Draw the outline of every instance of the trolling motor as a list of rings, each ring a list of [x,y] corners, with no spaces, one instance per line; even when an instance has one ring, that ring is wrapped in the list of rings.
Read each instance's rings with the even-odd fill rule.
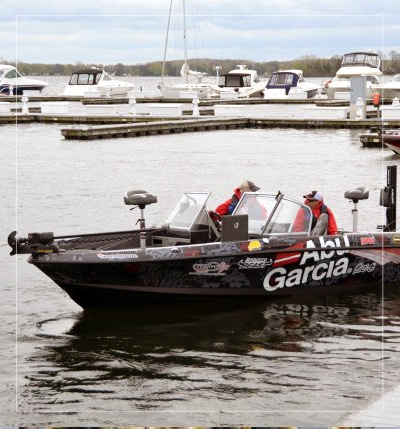
[[[360,199],[361,200],[368,199],[369,197],[369,190],[364,187],[359,187],[354,190],[346,191],[344,195],[344,197],[352,201],[354,204],[352,211],[353,217],[353,232],[357,232],[358,226],[358,210],[357,205]]]
[[[124,201],[126,205],[133,205],[136,207],[132,207],[131,210],[135,209],[138,206],[141,211],[141,218],[136,221],[140,223],[140,248],[145,250],[146,244],[146,236],[145,227],[146,229],[145,223],[144,212],[145,206],[157,202],[157,197],[153,194],[148,193],[142,190],[134,190],[128,192],[126,196],[124,196]]]
[[[8,243],[12,250],[11,249],[10,255],[21,254],[55,253],[59,252],[58,246],[53,242],[55,238],[53,232],[34,233],[30,233],[25,237],[18,235],[17,231],[14,231],[9,234],[8,239]]]

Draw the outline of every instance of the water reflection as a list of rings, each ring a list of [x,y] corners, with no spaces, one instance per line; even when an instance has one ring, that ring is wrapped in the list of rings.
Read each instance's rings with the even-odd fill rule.
[[[386,298],[382,300],[381,291],[357,295],[327,296],[307,302],[283,300],[270,302],[210,303],[204,302],[157,305],[132,309],[84,311],[63,336],[50,330],[69,325],[53,320],[42,322],[39,327],[41,342],[48,342],[31,360],[27,389],[21,389],[21,403],[42,412],[95,413],[99,409],[115,413],[130,410],[153,410],[159,412],[173,408],[179,410],[224,410],[233,414],[238,410],[312,410],[319,401],[321,409],[334,410],[357,409],[359,402],[371,400],[382,384],[382,361],[386,360],[384,376],[388,383],[397,383],[395,374],[399,372],[398,346],[400,335],[400,290],[385,290]],[[386,351],[382,355],[382,341]]]

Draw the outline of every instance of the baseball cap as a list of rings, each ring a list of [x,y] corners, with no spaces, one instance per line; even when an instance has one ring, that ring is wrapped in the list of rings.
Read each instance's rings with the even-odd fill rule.
[[[313,200],[322,201],[323,199],[323,194],[317,191],[313,191],[306,195],[303,195],[303,197],[309,200]]]

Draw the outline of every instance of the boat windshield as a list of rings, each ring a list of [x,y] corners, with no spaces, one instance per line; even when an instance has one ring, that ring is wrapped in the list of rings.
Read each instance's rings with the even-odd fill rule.
[[[171,230],[190,232],[198,225],[203,223],[207,224],[207,213],[205,207],[205,205],[211,193],[203,192],[197,193],[184,193],[179,201],[165,222]]]
[[[249,74],[235,74],[231,73],[233,74],[227,74],[220,76],[219,82],[219,86],[226,87],[250,87],[251,85],[251,75]]]
[[[267,85],[267,88],[279,88],[289,86],[296,86],[299,79],[299,76],[293,73],[284,73],[278,72],[280,73],[273,73]]]
[[[108,73],[104,71],[103,74],[103,80],[106,81],[112,81],[113,79]]]
[[[353,53],[345,54],[342,61],[342,66],[367,66],[371,67],[378,68],[380,64],[379,58],[377,54],[366,53],[360,52],[362,53]]]
[[[90,72],[83,72],[73,73],[69,82],[69,85],[93,85],[98,83],[100,79],[101,75],[101,72],[94,72],[88,71]]]
[[[254,193],[244,193],[237,206],[233,214],[237,215],[244,214],[248,214],[249,234],[258,236],[263,235],[290,233],[297,234],[311,234],[312,213],[309,207],[296,201],[286,198],[280,193],[276,194]]]
[[[15,69],[10,69],[9,71],[5,71],[4,74],[4,78],[11,79],[20,78],[23,76]],[[0,75],[1,77],[1,73]]]

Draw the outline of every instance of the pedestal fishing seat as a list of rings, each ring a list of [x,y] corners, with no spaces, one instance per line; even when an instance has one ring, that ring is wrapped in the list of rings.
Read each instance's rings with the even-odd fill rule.
[[[350,200],[354,203],[354,206],[352,210],[353,218],[353,232],[357,232],[358,214],[357,203],[358,205],[359,200],[364,200],[369,198],[369,190],[364,187],[359,187],[355,189],[348,191],[345,192],[344,197]]]
[[[145,225],[144,210],[146,206],[157,202],[157,198],[155,195],[142,190],[134,190],[128,192],[126,196],[124,196],[124,201],[126,205],[131,205],[139,207],[141,211],[141,218],[137,221],[140,222],[140,228],[142,231],[140,235],[140,246],[143,250],[146,246],[146,235],[145,231],[146,226]],[[135,208],[134,206],[131,210]]]

